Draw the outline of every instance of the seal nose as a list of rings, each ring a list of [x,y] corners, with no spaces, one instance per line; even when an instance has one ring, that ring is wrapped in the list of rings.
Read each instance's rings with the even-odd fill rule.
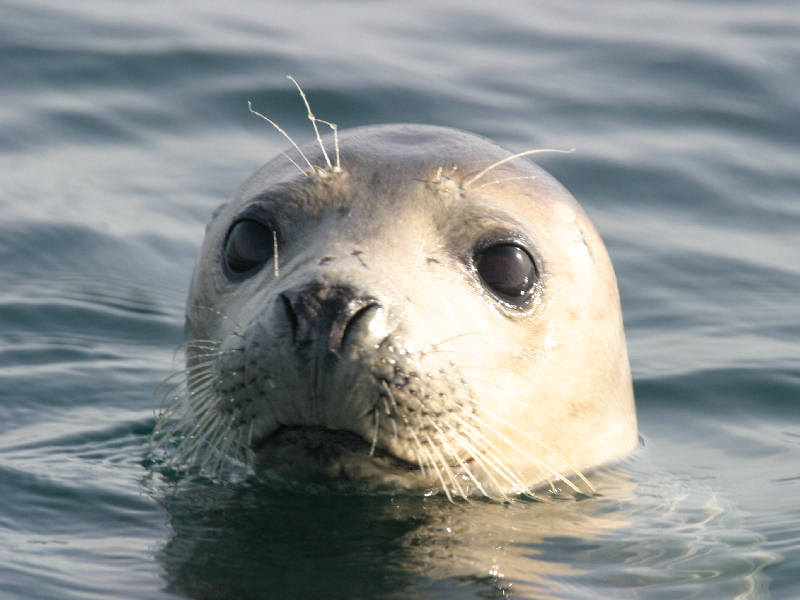
[[[347,336],[355,327],[357,323],[365,319],[371,309],[380,308],[380,303],[373,297],[361,294],[349,286],[325,286],[318,283],[303,288],[287,291],[280,294],[292,332],[294,342],[297,347],[308,345],[317,340],[325,340],[325,351],[339,356]]]

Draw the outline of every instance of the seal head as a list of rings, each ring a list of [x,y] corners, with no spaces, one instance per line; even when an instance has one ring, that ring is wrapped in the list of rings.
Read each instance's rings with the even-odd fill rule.
[[[209,223],[194,273],[187,310],[188,381],[176,408],[188,412],[189,438],[262,467],[368,482],[379,487],[440,489],[450,497],[476,494],[497,497],[533,492],[538,486],[581,485],[582,472],[625,456],[638,444],[635,410],[616,280],[606,249],[583,210],[560,184],[528,159],[506,160],[511,153],[478,136],[452,129],[417,125],[390,125],[350,130],[341,136],[340,168],[315,168],[303,174],[282,156],[272,160],[245,182]],[[319,146],[303,147],[312,164],[325,165]],[[183,453],[197,453],[200,447],[192,441]]]

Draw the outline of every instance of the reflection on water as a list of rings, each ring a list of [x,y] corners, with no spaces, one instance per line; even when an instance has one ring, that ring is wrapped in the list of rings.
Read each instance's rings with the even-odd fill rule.
[[[160,554],[171,590],[196,598],[245,598],[292,592],[311,597],[411,597],[437,588],[467,586],[485,593],[524,598],[623,596],[630,590],[654,588],[654,594],[680,593],[686,586],[703,580],[722,598],[764,592],[767,581],[761,570],[776,558],[760,548],[764,538],[742,527],[734,511],[706,486],[688,486],[669,476],[636,485],[626,470],[614,469],[595,474],[595,483],[605,491],[600,496],[576,498],[565,493],[545,502],[522,501],[506,504],[483,501],[448,503],[444,497],[423,498],[403,495],[366,495],[314,488],[279,489],[256,482],[230,490],[199,482],[183,482],[165,495],[174,535]]]

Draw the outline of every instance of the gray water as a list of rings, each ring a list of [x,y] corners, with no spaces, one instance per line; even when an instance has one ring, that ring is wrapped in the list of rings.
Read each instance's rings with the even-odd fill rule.
[[[431,2],[179,3],[37,2],[6,0],[0,8],[0,598],[477,598],[800,598],[800,248],[800,6],[793,2]],[[230,485],[153,468],[145,459],[154,420],[152,391],[179,364],[173,355],[182,340],[183,304],[196,251],[211,212],[245,177],[287,144],[246,110],[248,98],[302,142],[312,139],[308,120],[286,73],[302,82],[318,116],[347,127],[386,122],[420,122],[469,129],[518,151],[536,147],[577,148],[572,155],[542,155],[538,161],[574,193],[606,239],[620,283],[643,445],[628,461],[592,475],[598,496],[541,503],[448,503],[443,497],[392,496],[274,486],[257,479]]]

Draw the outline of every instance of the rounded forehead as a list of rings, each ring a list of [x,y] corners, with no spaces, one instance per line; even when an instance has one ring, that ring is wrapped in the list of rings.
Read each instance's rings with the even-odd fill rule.
[[[241,186],[235,195],[233,204],[240,206],[255,199],[273,197],[285,202],[297,199],[309,209],[308,203],[323,209],[328,205],[357,210],[361,205],[372,211],[389,206],[399,209],[402,204],[436,201],[434,209],[467,201],[471,206],[506,207],[516,215],[532,214],[535,219],[546,218],[554,203],[561,204],[560,213],[574,211],[582,215],[581,209],[566,190],[545,171],[524,157],[507,160],[511,155],[509,151],[480,136],[446,127],[404,124],[363,127],[343,132],[336,146],[331,135],[322,139],[330,162],[341,165],[341,174],[327,171],[314,175],[310,169],[302,173],[287,158],[304,167],[309,163],[324,169],[328,164],[317,142],[310,143],[301,148],[303,157],[295,149],[270,161]]]
[[[487,139],[474,134],[450,128],[434,126],[410,124],[399,124],[357,128],[346,132],[342,137],[341,144],[343,157],[356,156],[367,165],[383,166],[387,164],[413,167],[424,169],[434,160],[439,159],[444,164],[449,163],[462,164],[481,163],[502,158],[508,154],[506,150]]]

